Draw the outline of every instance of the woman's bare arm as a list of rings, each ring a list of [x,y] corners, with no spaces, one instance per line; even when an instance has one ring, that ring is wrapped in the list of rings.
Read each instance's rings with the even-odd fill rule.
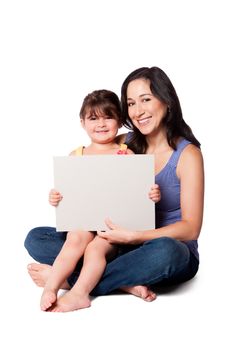
[[[204,170],[202,154],[198,148],[190,144],[182,153],[177,168],[177,175],[180,179],[181,185],[181,221],[156,229],[154,229],[143,231],[132,231],[126,230],[114,224],[109,221],[107,222],[110,230],[99,234],[103,237],[113,243],[138,244],[148,240],[165,236],[184,241],[189,240],[194,240],[198,238],[201,229],[203,214],[204,190]]]

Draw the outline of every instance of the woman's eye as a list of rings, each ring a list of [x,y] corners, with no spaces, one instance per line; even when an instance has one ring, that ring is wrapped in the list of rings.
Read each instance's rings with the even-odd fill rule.
[[[143,99],[143,102],[146,102],[150,101],[150,98],[147,98]]]
[[[128,104],[128,108],[129,107],[133,106],[133,102],[129,102]]]

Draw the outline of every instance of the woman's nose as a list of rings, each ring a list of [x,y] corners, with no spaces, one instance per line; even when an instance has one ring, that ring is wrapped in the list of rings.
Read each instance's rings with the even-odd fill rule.
[[[144,111],[141,105],[142,104],[139,104],[135,105],[135,117],[139,117],[144,114]]]

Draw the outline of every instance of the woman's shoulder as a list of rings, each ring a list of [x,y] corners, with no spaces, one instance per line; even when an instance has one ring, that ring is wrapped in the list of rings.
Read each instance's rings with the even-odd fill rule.
[[[202,153],[200,148],[193,144],[188,142],[186,146],[183,150],[181,154],[181,157],[198,157],[202,156]]]
[[[195,145],[190,141],[184,138],[179,138],[177,141],[176,145],[177,145],[177,152],[178,154],[179,152],[181,157],[190,156],[201,155],[201,151],[200,148]]]
[[[191,143],[190,143],[186,145],[186,146],[183,150],[180,156],[177,166],[177,172],[185,171],[194,169],[195,167],[198,168],[203,168],[203,157],[200,148]]]

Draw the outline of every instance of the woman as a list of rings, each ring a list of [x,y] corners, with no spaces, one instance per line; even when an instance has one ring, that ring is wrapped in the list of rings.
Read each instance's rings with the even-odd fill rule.
[[[93,295],[104,295],[123,287],[125,291],[141,297],[145,300],[150,301],[154,300],[156,296],[151,289],[156,289],[156,285],[180,283],[188,280],[194,277],[198,270],[199,260],[197,241],[202,225],[204,189],[204,175],[203,162],[199,143],[193,134],[189,126],[184,122],[178,97],[170,80],[162,70],[156,67],[137,69],[128,76],[122,86],[122,104],[124,123],[133,132],[119,136],[119,142],[126,142],[135,153],[155,154],[155,182],[160,186],[161,194],[161,200],[156,207],[156,227],[146,231],[130,231],[120,227],[108,220],[106,222],[109,228],[107,232],[98,232],[99,236],[110,242],[125,245],[122,254],[108,264],[101,280],[92,292]],[[50,267],[60,250],[65,240],[66,233],[58,234],[54,228],[45,227],[32,229],[25,240],[25,246],[31,256],[42,264],[29,264],[29,273],[37,285],[43,286],[50,272]],[[68,280],[67,288],[75,283],[79,272],[79,267]]]

